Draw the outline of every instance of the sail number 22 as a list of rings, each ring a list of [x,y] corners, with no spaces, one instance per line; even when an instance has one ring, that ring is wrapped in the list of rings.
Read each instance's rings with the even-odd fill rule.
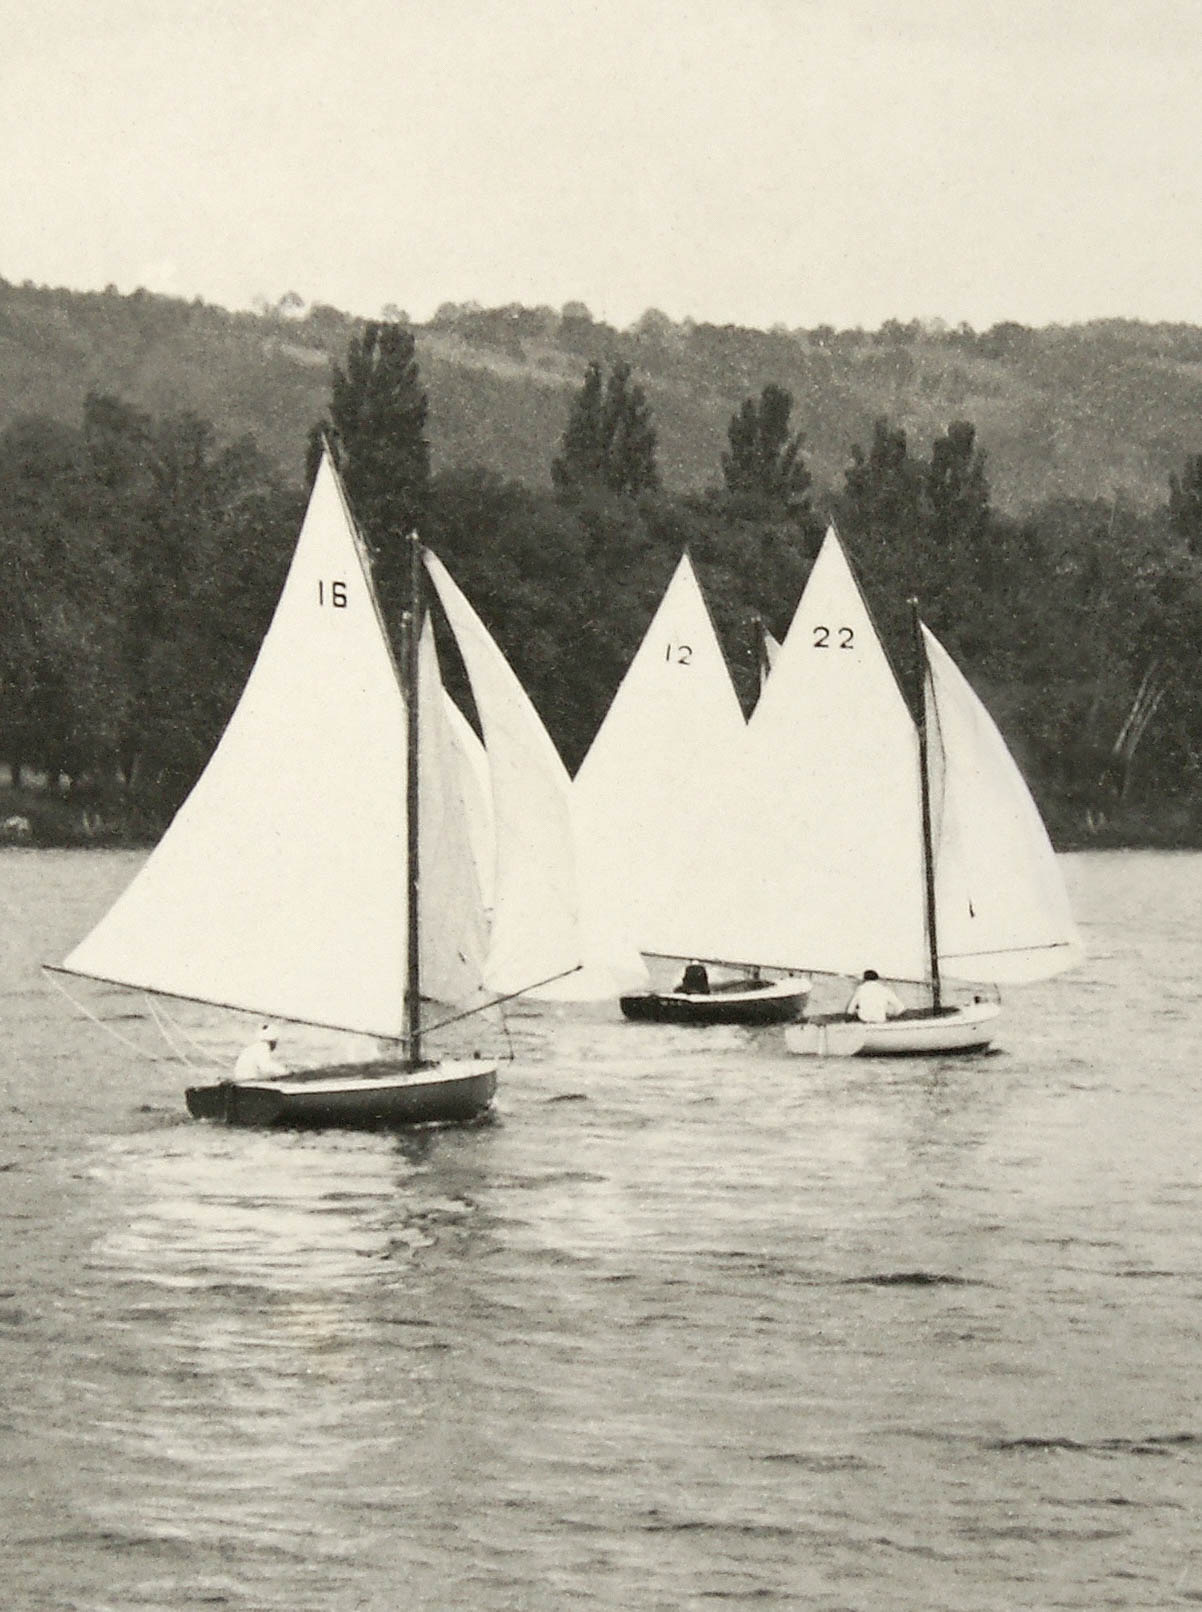
[[[334,580],[329,582],[319,579],[317,585],[319,606],[328,604],[336,608],[346,608],[348,602],[346,584],[344,580]]]
[[[813,626],[813,647],[819,649],[826,649],[832,647],[831,640],[832,630],[837,634],[838,648],[843,649],[852,649],[854,645],[854,629],[848,626],[844,626],[834,629],[821,625]]]

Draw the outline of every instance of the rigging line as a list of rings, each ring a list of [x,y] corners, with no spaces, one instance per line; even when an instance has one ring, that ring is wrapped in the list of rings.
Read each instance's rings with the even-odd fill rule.
[[[940,958],[947,961],[962,961],[978,957],[989,957],[1064,949],[1073,946],[1074,942],[1066,940],[1049,940],[1029,943],[1022,945],[1003,947],[998,946],[979,949],[974,951],[956,952],[940,951]]]
[[[222,1075],[225,1071],[225,1066],[219,1062],[178,1024],[161,1011],[149,995],[144,995],[143,999],[150,1014],[154,1020],[168,1046],[189,1069],[204,1072],[212,1071]],[[204,1060],[199,1063],[188,1057],[187,1052],[177,1050],[177,1043],[190,1045]]]
[[[378,1029],[371,1026],[302,1018],[286,1010],[277,1012],[260,1004],[219,1000],[160,988],[152,988],[155,995],[170,1000],[190,1002],[259,1017],[269,1016],[284,1019],[289,1023],[313,1028],[376,1036],[382,1039],[399,1040],[404,1038],[391,1029]],[[63,965],[42,963],[40,967],[43,973],[62,974],[92,980],[96,983],[139,991],[146,989],[138,981],[122,979],[67,968]]]
[[[529,984],[429,1026],[423,1027],[423,1034],[429,1034],[502,1004],[528,992],[570,976],[582,969],[583,964],[579,963],[570,968]]]
[[[142,999],[149,1015],[156,1025],[166,1044],[175,1055],[189,1067],[193,1067],[185,1054],[178,1049],[171,1031],[172,1027],[164,1017],[159,1014],[151,998],[144,994]]]
[[[74,998],[49,967],[43,966],[43,975],[67,1000],[79,1013],[93,1022],[107,1034],[130,1050],[137,1056],[151,1062],[157,1063],[181,1061],[178,1054],[165,1058],[150,1052],[138,1046],[81,1002]]]

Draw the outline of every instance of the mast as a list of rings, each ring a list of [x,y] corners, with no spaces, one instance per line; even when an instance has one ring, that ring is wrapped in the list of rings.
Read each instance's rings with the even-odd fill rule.
[[[765,629],[763,618],[757,611],[752,618],[752,627],[754,638],[754,653],[757,682],[756,694],[761,693],[768,674],[768,663],[766,650]]]
[[[421,1061],[419,804],[420,799],[418,688],[421,630],[420,544],[416,533],[410,533],[408,540],[409,560],[409,599],[405,619],[404,691],[407,716],[406,820],[407,834],[407,976],[405,999],[407,1040],[409,1061],[415,1068]]]
[[[918,683],[917,720],[919,744],[919,762],[926,918],[933,1011],[937,1013],[941,1010],[941,984],[939,968],[929,770],[926,684],[929,674],[917,598],[910,598]]]

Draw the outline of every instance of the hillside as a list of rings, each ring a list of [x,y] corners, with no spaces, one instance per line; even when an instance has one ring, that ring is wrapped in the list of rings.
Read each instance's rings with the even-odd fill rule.
[[[429,406],[434,468],[477,463],[536,487],[549,484],[549,463],[587,359],[629,359],[651,400],[659,433],[661,474],[670,491],[699,489],[718,480],[727,422],[741,402],[771,381],[789,388],[817,487],[840,487],[851,443],[869,441],[873,420],[884,415],[904,428],[921,453],[952,419],[971,420],[987,455],[994,505],[1016,514],[1057,496],[1121,498],[1138,510],[1161,504],[1186,454],[1202,451],[1202,328],[1117,321],[1035,330],[1007,324],[982,334],[889,323],[879,331],[761,331],[672,321],[653,311],[623,333],[591,319],[579,304],[562,311],[447,307],[430,324],[414,327]],[[261,313],[241,313],[149,294],[83,293],[0,282],[0,428],[29,413],[73,422],[89,389],[112,393],[155,413],[192,411],[212,421],[224,438],[251,433],[291,480],[299,480],[307,430],[327,405],[330,362],[341,361],[357,321],[330,307],[305,308],[294,296]]]

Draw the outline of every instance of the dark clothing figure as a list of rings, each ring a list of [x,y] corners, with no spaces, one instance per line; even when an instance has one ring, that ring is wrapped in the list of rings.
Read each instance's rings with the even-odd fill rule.
[[[697,994],[708,994],[710,989],[707,970],[704,965],[695,961],[689,963],[685,969],[677,989],[680,993]]]

